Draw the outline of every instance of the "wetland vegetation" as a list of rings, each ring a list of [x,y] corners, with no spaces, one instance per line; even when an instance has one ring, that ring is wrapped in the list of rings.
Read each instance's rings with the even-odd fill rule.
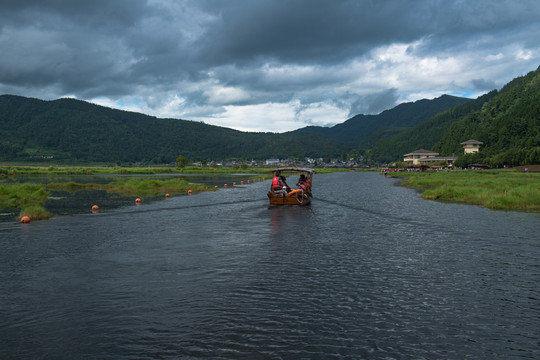
[[[512,170],[484,170],[480,171],[464,170],[464,171],[399,173],[391,174],[391,176],[404,177],[401,184],[405,186],[423,190],[421,197],[427,199],[456,202],[483,206],[489,209],[540,212],[540,173],[523,173]]]
[[[190,189],[192,193],[215,190],[215,186],[191,183],[181,178],[174,178],[163,180],[152,178],[144,179],[129,177],[105,183],[87,183],[75,181],[39,183],[18,182],[16,177],[29,176],[70,175],[138,175],[180,174],[254,174],[248,177],[251,182],[272,177],[269,168],[196,167],[190,166],[180,169],[176,167],[117,167],[95,166],[68,167],[54,166],[0,166],[0,178],[13,180],[0,183],[0,209],[9,209],[19,211],[19,217],[28,216],[33,220],[47,219],[53,216],[44,206],[46,201],[52,197],[51,192],[64,191],[72,192],[81,191],[103,190],[109,193],[137,197],[156,197],[168,193],[172,196],[186,194]],[[459,171],[416,173],[392,173],[391,176],[402,177],[402,185],[423,190],[422,198],[435,200],[456,202],[483,206],[492,209],[540,212],[540,173],[525,173],[509,170],[485,170],[483,171]],[[317,173],[328,173],[344,169],[317,169]]]

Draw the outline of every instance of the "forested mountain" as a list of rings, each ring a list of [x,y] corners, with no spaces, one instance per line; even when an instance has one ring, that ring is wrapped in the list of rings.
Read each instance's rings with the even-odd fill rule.
[[[525,76],[516,78],[500,90],[499,94],[488,101],[481,108],[468,114],[452,124],[433,149],[441,153],[462,152],[459,143],[472,138],[484,142],[478,154],[463,156],[459,159],[458,165],[467,165],[473,163],[485,163],[493,167],[501,167],[505,165],[511,165],[540,164],[540,67]]]
[[[499,91],[494,90],[474,100],[444,95],[436,99],[403,104],[377,115],[359,115],[331,128],[309,127],[282,134],[243,132],[193,121],[173,119],[161,119],[139,113],[117,110],[73,99],[46,101],[10,95],[0,95],[0,161],[43,161],[61,163],[171,163],[181,154],[190,161],[237,159],[244,160],[274,158],[301,158],[308,157],[343,158],[351,154],[364,154],[367,161],[386,162],[401,160],[404,154],[422,148],[434,150],[443,155],[462,154],[461,142],[472,138],[484,142],[479,154],[459,157],[458,164],[486,163],[492,166],[530,164],[540,163],[540,68],[524,76],[515,79]]]
[[[391,109],[384,111],[377,115],[357,115],[340,124],[338,124],[330,128],[326,127],[311,126],[299,129],[297,132],[313,132],[322,134],[332,139],[344,142],[357,147],[366,147],[365,144],[373,143],[392,134],[399,133],[416,126],[424,122],[437,114],[454,106],[466,103],[472,99],[464,98],[446,95],[431,100],[423,99],[415,102],[403,103]]]
[[[433,149],[450,126],[450,125],[473,111],[480,110],[484,103],[496,95],[497,91],[495,90],[467,103],[456,106],[434,116],[423,123],[413,128],[409,128],[396,135],[386,137],[377,142],[365,152],[365,157],[369,160],[379,162],[390,162],[402,159],[404,154],[419,149]],[[448,152],[444,153],[448,155],[457,154],[463,151],[459,144],[462,140],[457,143],[458,147],[454,147]]]
[[[3,94],[0,98],[0,161],[37,161],[44,159],[60,162],[118,162],[169,163],[181,155],[192,161],[204,160],[286,158],[322,157],[327,158],[345,158],[348,152],[358,153],[360,149],[359,142],[381,129],[403,129],[426,120],[433,114],[469,99],[445,96],[432,100],[425,100],[404,104],[375,116],[358,116],[330,129],[326,128],[295,131],[282,134],[242,132],[192,121],[173,119],[161,119],[139,113],[117,110],[73,99],[63,99],[47,101]],[[330,131],[329,136],[325,133],[326,129]]]
[[[190,161],[207,160],[218,160],[230,158],[253,159],[296,157],[335,157],[342,156],[343,147],[337,142],[329,142],[327,138],[319,134],[299,134],[248,133],[191,121],[172,119],[161,119],[138,113],[112,109],[73,99],[63,99],[47,101],[3,94],[0,98],[0,161],[35,161],[52,156],[55,162],[121,162],[168,163],[174,161],[181,154]]]
[[[468,103],[454,107],[403,133],[383,139],[365,152],[366,158],[373,161],[386,162],[402,159],[404,154],[421,148],[433,150],[443,155],[461,155],[456,165],[463,166],[474,163],[485,163],[494,167],[500,167],[504,165],[540,164],[540,68],[525,76],[514,79],[499,91],[494,90]],[[470,139],[474,139],[483,142],[480,153],[473,155],[463,155],[463,149],[460,143]]]

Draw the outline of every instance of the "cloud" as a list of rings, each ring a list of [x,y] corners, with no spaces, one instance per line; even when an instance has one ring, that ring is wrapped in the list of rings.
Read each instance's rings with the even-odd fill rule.
[[[360,114],[377,114],[385,110],[396,106],[398,98],[397,89],[393,88],[381,92],[359,97],[355,102],[351,104],[351,108],[348,115],[350,117]]]
[[[101,0],[82,2],[66,0],[3,0],[0,7],[0,92],[49,99],[70,95],[78,98],[153,115],[198,120],[239,129],[283,131],[311,124],[327,125],[341,122],[358,113],[378,113],[401,102],[435,97],[445,94],[477,96],[537,68],[539,64],[540,44],[537,37],[540,2],[535,0],[509,1],[419,0],[415,1],[371,0],[352,1],[300,0],[223,1],[209,0]]]

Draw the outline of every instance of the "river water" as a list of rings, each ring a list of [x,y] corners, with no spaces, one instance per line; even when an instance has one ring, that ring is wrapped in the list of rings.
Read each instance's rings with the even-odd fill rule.
[[[305,207],[269,207],[266,197],[267,181],[189,196],[181,196],[148,204],[124,206],[111,211],[57,217],[28,224],[0,222],[0,359],[445,359],[540,359],[540,267],[539,214],[493,211],[478,207],[421,200],[417,191],[397,186],[395,181],[373,173],[336,173],[315,176],[312,205]]]

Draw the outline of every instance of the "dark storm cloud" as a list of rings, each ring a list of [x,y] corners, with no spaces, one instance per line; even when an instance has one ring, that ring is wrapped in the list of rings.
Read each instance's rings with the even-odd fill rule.
[[[12,93],[49,99],[67,95],[85,99],[106,98],[109,102],[147,104],[140,110],[159,114],[218,117],[235,106],[291,103],[291,119],[313,123],[342,121],[347,114],[377,113],[402,101],[422,95],[437,96],[443,92],[484,91],[500,86],[514,77],[537,67],[540,49],[537,33],[540,2],[535,0],[510,1],[418,0],[405,1],[383,0],[264,0],[258,1],[170,0],[105,0],[87,1],[53,0],[34,1],[2,0],[0,8],[0,93]],[[314,110],[328,115],[332,107],[343,112],[334,119],[314,118]],[[405,51],[398,47],[401,43],[407,46]]]
[[[398,41],[409,41],[422,35],[422,28],[412,20],[417,9],[416,2],[407,5],[403,2],[392,2],[398,6],[391,6],[385,1],[341,1],[299,0],[298,1],[258,2],[233,1],[228,3],[227,7],[215,12],[219,19],[209,32],[209,45],[205,52],[215,62],[241,61],[250,61],[262,58],[270,58],[285,62],[289,61],[303,63],[338,62],[350,57],[361,55],[378,43]],[[404,12],[400,4],[413,8]]]
[[[360,97],[352,103],[348,117],[351,117],[358,114],[377,114],[385,110],[393,107],[397,105],[398,96],[397,89],[389,89],[384,91]]]

